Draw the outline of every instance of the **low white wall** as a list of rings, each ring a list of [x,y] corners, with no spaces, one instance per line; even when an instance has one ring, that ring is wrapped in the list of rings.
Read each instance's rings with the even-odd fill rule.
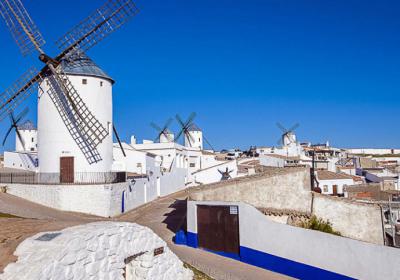
[[[237,176],[237,164],[236,160],[231,160],[233,161],[228,161],[224,163],[198,171],[194,172],[192,175],[194,182],[192,183],[209,184],[221,181],[222,176],[220,172],[225,172],[227,167],[229,171],[233,170],[230,174],[232,178],[238,177]]]
[[[185,268],[181,260],[169,249],[164,241],[148,228],[136,224],[117,222],[97,222],[68,228],[57,232],[39,233],[23,241],[17,248],[15,254],[18,258],[17,262],[9,264],[4,270],[4,274],[0,275],[1,279],[15,280],[26,279],[34,280],[45,279],[55,279],[59,280],[74,279],[132,279],[143,280],[147,279],[158,280],[188,280],[193,278],[193,272]],[[37,239],[44,238],[46,233],[50,240],[41,241]],[[52,239],[48,234],[56,234]],[[157,256],[155,249],[160,252]]]
[[[112,193],[117,193],[121,189],[125,189],[128,187],[128,183],[118,183],[120,184],[97,185],[39,185],[17,184],[7,184],[7,193],[14,195],[45,206],[65,211],[81,212],[106,217],[113,216],[116,211],[112,209],[110,197],[112,197]]]
[[[243,247],[266,253],[269,259],[271,255],[300,263],[300,267],[304,264],[335,273],[358,279],[397,279],[400,274],[400,250],[394,248],[358,241],[321,232],[291,226],[271,221],[255,208],[247,204],[239,202],[189,201],[187,213],[187,231],[197,235],[196,205],[235,205],[239,207],[240,239],[241,252]],[[291,268],[286,261],[286,265],[280,273],[288,272]],[[262,262],[262,255],[258,261]],[[283,260],[276,259],[277,263]]]
[[[264,155],[260,155],[259,160],[261,165],[265,166],[274,167],[284,167],[285,163],[285,160],[281,158],[273,157],[275,156]]]

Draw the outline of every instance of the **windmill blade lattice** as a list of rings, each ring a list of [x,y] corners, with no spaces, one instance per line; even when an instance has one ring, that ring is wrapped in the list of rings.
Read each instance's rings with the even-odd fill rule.
[[[130,0],[109,0],[108,2],[98,9],[91,15],[57,41],[56,44],[63,52],[57,57],[64,57],[62,56],[73,54],[75,50],[86,51],[101,41],[116,30],[123,24],[138,13],[139,11],[135,4]]]
[[[25,56],[35,50],[39,50],[46,43],[37,27],[32,20],[26,10],[22,4],[20,0],[2,0],[0,3],[0,13],[20,49],[21,53]]]
[[[4,119],[8,115],[14,111],[28,96],[32,94],[37,92],[37,85],[42,79],[41,75],[37,73],[39,72],[33,67],[26,72],[10,87],[0,94],[1,105],[0,106],[0,121]]]

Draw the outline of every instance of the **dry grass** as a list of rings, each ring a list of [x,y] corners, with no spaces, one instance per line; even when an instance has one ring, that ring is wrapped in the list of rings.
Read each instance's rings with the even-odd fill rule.
[[[186,263],[185,262],[184,266],[192,270],[194,274],[194,280],[214,280],[214,279],[204,273],[192,266]]]

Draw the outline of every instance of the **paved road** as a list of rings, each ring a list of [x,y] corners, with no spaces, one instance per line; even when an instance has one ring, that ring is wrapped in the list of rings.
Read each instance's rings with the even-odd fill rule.
[[[161,237],[181,260],[188,263],[214,278],[224,280],[242,280],[265,279],[291,279],[291,278],[234,260],[217,255],[198,249],[191,248],[186,246],[175,245],[172,241],[172,237],[178,228],[186,211],[185,193],[181,192],[152,202],[140,208],[134,210],[117,218],[117,220],[134,222],[149,227]]]
[[[123,215],[112,219],[112,220],[134,222],[149,227],[163,239],[167,242],[169,247],[178,255],[181,260],[188,263],[214,278],[224,280],[290,279],[288,277],[256,267],[234,260],[217,255],[198,249],[176,245],[172,242],[172,238],[181,223],[186,211],[185,193],[181,192],[154,201],[131,211]],[[29,219],[0,219],[0,273],[5,266],[10,262],[15,261],[15,257],[12,254],[19,243],[28,237],[40,232],[58,230],[71,226],[101,220],[110,220],[83,214],[60,211],[45,207],[5,194],[0,193],[0,212],[7,213],[27,218]]]

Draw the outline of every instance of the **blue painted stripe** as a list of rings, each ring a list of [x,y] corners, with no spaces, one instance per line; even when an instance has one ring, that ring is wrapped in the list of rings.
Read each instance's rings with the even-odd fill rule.
[[[191,247],[196,248],[198,247],[198,241],[197,234],[195,233],[187,232],[187,245]]]
[[[240,257],[243,262],[260,267],[276,272],[300,279],[315,279],[334,280],[355,279],[350,277],[329,271],[312,266],[287,259],[263,252],[249,248],[240,246]]]
[[[207,250],[208,251],[220,255],[238,260],[256,266],[272,271],[283,274],[300,279],[313,279],[336,280],[348,280],[353,278],[340,274],[302,263],[294,261],[256,250],[242,246],[240,246],[240,256],[223,252],[218,252]],[[187,232],[187,245],[194,248],[198,248],[198,239],[196,233]]]

